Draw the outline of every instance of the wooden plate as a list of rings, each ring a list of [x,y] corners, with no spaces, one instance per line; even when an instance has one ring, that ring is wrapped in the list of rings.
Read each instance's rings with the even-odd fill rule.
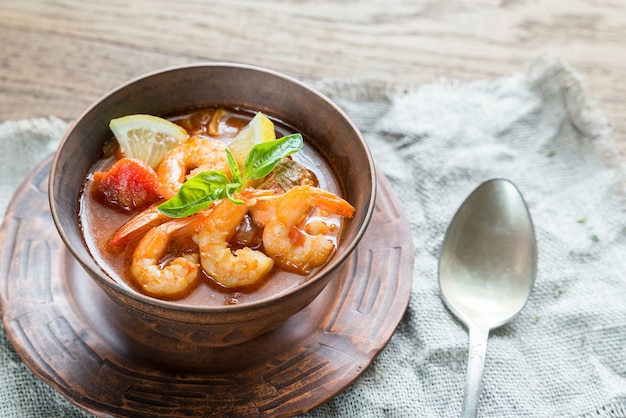
[[[33,372],[75,404],[93,414],[105,416],[290,416],[306,412],[330,399],[349,385],[363,372],[391,338],[408,304],[411,288],[414,253],[409,224],[386,179],[380,176],[376,209],[367,233],[336,279],[330,284],[314,302],[278,329],[249,343],[227,348],[182,347],[176,352],[162,352],[160,339],[167,338],[148,331],[132,335],[126,334],[124,324],[133,319],[107,297],[82,269],[65,248],[55,229],[48,207],[47,194],[49,159],[38,166],[21,184],[10,205],[0,231],[0,299],[5,330],[16,351]],[[184,361],[190,351],[206,354],[206,367],[198,368]]]

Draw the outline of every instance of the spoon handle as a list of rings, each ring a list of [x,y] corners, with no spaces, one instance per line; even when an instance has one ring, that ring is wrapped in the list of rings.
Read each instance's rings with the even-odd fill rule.
[[[477,416],[478,402],[485,358],[489,332],[489,328],[476,327],[474,326],[469,328],[469,338],[470,342],[468,359],[468,363],[466,384],[461,413],[461,418],[469,418]]]

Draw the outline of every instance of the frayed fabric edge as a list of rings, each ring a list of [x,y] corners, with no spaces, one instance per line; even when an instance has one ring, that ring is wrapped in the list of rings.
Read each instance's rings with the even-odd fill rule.
[[[583,77],[569,65],[560,59],[544,51],[527,65],[525,75],[531,89],[541,95],[544,100],[562,100],[565,108],[572,123],[583,136],[590,139],[605,137],[611,134],[611,127],[601,109],[591,101]]]

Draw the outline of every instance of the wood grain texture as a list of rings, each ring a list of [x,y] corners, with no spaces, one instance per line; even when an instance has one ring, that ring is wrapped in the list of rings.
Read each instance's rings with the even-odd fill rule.
[[[49,160],[41,164],[27,177],[12,201],[0,231],[0,302],[4,327],[15,349],[27,366],[40,378],[82,408],[99,416],[166,417],[195,417],[218,416],[254,417],[291,416],[308,411],[333,397],[360,376],[388,342],[406,310],[411,292],[414,250],[407,219],[387,180],[379,178],[379,192],[371,225],[360,243],[337,276],[312,303],[276,330],[247,343],[229,347],[184,347],[166,352],[163,347],[173,347],[168,338],[144,326],[113,302],[80,267],[63,245],[52,221],[47,201],[47,176],[50,166]]]
[[[626,156],[626,122],[623,117],[626,110],[626,61],[622,59],[623,41],[626,37],[626,3],[616,0],[445,0],[354,0],[339,2],[332,0],[276,0],[259,2],[255,0],[176,1],[154,0],[91,2],[72,0],[1,0],[0,5],[0,120],[37,117],[52,114],[67,120],[75,119],[87,105],[110,89],[134,76],[165,66],[204,60],[241,62],[264,66],[304,79],[337,78],[372,79],[412,86],[447,77],[465,80],[501,77],[518,71],[542,50],[547,50],[572,65],[585,79],[591,96],[599,104],[614,127],[614,138]]]

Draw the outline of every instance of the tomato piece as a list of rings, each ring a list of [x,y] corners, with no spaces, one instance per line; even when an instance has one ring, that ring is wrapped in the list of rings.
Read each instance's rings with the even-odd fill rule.
[[[93,179],[97,186],[95,190],[96,198],[100,201],[113,207],[128,212],[145,207],[159,200],[160,196],[157,191],[159,184],[158,178],[156,172],[148,165],[137,159],[127,158],[122,158],[113,165],[109,171],[105,172],[97,172],[93,174]]]

